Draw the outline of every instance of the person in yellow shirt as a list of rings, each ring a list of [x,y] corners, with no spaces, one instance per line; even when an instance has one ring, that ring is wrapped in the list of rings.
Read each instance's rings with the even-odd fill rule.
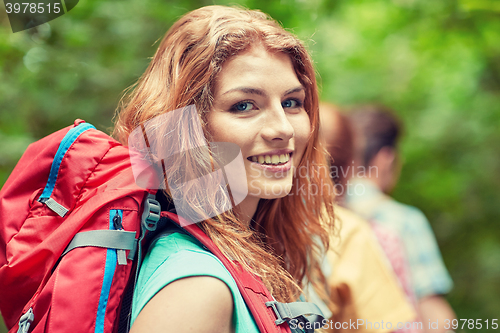
[[[325,327],[331,332],[375,332],[379,333],[399,331],[403,332],[418,332],[422,324],[418,320],[412,301],[412,296],[405,293],[380,246],[368,222],[342,206],[336,206],[338,232],[331,237],[330,249],[327,254],[326,270],[331,272],[326,274],[332,302],[332,317]],[[320,133],[332,158],[331,175],[336,182],[335,189],[337,193],[338,202],[342,205],[342,198],[347,188],[347,174],[353,147],[352,132],[346,119],[334,106],[322,103],[320,107],[321,127]]]

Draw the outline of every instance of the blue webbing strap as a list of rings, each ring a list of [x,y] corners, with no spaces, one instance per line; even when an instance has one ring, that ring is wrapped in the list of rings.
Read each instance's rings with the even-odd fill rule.
[[[108,248],[107,250],[106,257],[104,273],[98,307],[95,322],[95,328],[94,333],[104,333],[105,318],[107,305],[115,271],[117,264],[117,250]],[[116,230],[113,223],[113,216],[118,213],[120,217],[123,218],[123,210],[110,210],[109,230]]]

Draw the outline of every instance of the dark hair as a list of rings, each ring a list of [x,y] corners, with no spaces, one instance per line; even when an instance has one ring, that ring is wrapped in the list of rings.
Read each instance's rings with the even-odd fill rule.
[[[330,167],[335,168],[337,172],[332,172],[331,175],[334,182],[341,185],[346,186],[347,180],[345,176],[354,156],[354,135],[352,126],[346,114],[338,107],[330,103],[320,102],[321,126],[321,134],[327,150],[330,155]]]
[[[382,148],[387,146],[395,149],[398,139],[401,135],[402,127],[400,122],[392,109],[382,105],[371,104],[369,105],[363,105],[352,108],[349,117],[356,136],[356,145],[355,143],[356,154],[361,160],[364,166],[368,167],[371,161],[374,157]]]

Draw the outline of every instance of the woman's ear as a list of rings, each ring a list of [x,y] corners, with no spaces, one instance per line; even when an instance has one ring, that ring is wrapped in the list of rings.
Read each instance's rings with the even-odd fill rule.
[[[383,146],[377,153],[373,158],[370,164],[371,166],[375,166],[377,169],[377,179],[372,179],[379,187],[384,193],[390,193],[395,186],[399,177],[399,169],[397,158],[397,152],[395,148],[388,146]]]
[[[396,155],[397,153],[394,147],[386,146],[385,146],[381,148],[377,154],[378,155],[380,155],[380,157],[383,161],[383,163],[390,166],[394,165],[395,162],[396,164]]]

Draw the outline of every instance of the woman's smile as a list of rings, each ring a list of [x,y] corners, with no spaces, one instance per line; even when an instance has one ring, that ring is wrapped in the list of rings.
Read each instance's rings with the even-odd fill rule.
[[[290,170],[292,165],[291,158],[293,152],[287,149],[288,150],[283,150],[273,151],[261,154],[248,157],[247,159],[254,164],[250,165],[253,167],[259,167],[266,171],[273,172],[286,172]]]

